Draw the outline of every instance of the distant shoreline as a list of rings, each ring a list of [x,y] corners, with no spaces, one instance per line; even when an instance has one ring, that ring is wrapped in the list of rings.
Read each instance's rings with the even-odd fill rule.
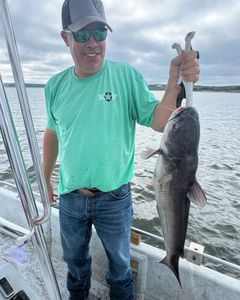
[[[227,92],[240,93],[240,86],[208,86],[194,85],[194,91],[197,91],[202,92],[200,91],[206,92],[204,91],[213,92]],[[166,85],[165,84],[150,84],[148,85],[150,89],[151,90],[157,91],[155,90],[164,91],[166,87]],[[26,83],[25,86],[28,88],[44,88],[45,85],[43,84]],[[13,83],[5,83],[4,86],[7,87],[15,87],[15,84]]]
[[[205,91],[212,92],[227,92],[240,93],[240,86],[210,86],[194,85],[194,91],[201,92],[207,92]],[[167,85],[161,84],[150,84],[148,85],[151,91],[152,90],[157,90],[161,91],[165,90],[166,86]]]

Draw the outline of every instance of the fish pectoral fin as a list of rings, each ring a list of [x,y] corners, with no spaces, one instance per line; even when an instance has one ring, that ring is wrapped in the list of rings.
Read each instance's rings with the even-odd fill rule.
[[[167,174],[161,177],[160,183],[164,186],[169,182],[171,181],[173,177],[171,173],[170,173],[168,174]]]
[[[191,186],[187,194],[188,199],[197,205],[202,208],[203,207],[206,205],[207,201],[207,200],[206,196],[199,183],[198,183],[196,179],[193,184]]]
[[[162,151],[159,149],[154,149],[149,147],[147,148],[142,152],[140,156],[141,158],[146,160],[147,159],[157,154],[161,154]]]

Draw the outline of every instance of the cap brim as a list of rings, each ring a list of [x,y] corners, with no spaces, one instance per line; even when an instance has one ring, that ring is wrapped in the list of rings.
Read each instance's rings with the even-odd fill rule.
[[[106,25],[108,29],[112,32],[112,28],[101,18],[99,16],[99,18],[95,16],[87,16],[89,17],[82,18],[76,22],[72,24],[68,25],[68,28],[72,29],[70,30],[74,32],[75,32],[81,29],[89,24],[96,22],[99,22]]]

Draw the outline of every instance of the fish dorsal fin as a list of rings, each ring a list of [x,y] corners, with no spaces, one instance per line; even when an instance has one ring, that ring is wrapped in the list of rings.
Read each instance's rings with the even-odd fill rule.
[[[187,191],[187,196],[189,199],[189,200],[193,202],[200,207],[204,207],[206,205],[207,201],[207,200],[206,196],[199,183],[198,183],[196,179],[193,184],[191,186],[188,192]]]
[[[162,153],[161,149],[157,149],[149,148],[149,147],[147,148],[142,152],[140,156],[141,158],[146,160],[147,159],[157,154],[161,154]]]

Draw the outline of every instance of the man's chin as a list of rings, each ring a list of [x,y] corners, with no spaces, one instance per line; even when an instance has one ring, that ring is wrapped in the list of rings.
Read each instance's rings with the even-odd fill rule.
[[[92,66],[88,65],[88,67],[83,69],[78,69],[76,70],[75,68],[75,74],[79,77],[86,77],[94,75],[101,69],[102,65],[102,63],[100,64],[93,64]]]

